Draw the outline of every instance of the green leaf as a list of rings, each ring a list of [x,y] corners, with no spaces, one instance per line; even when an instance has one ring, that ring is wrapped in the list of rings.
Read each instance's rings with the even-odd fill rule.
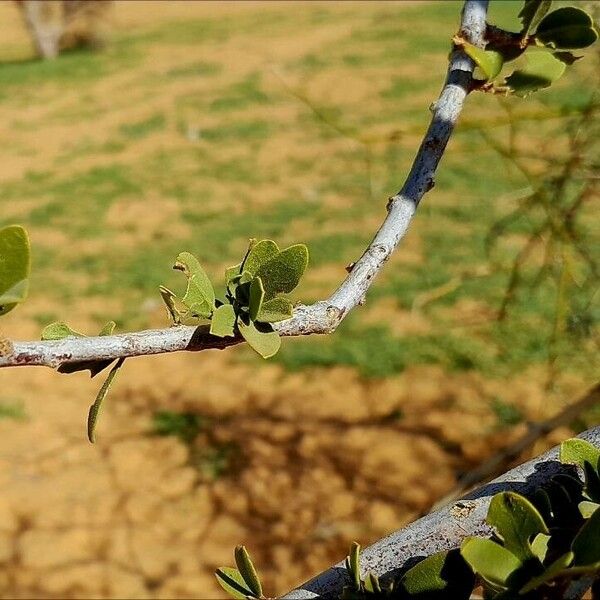
[[[528,36],[534,30],[550,8],[553,0],[525,0],[522,8],[518,15],[522,23],[522,29],[520,33],[524,37]]]
[[[364,587],[366,591],[373,594],[377,594],[381,593],[382,589],[378,577],[374,573],[370,572],[366,575],[364,582]]]
[[[29,240],[26,230],[16,224],[0,229],[0,315],[6,314],[18,304],[24,301],[27,296],[28,290],[31,258]]]
[[[293,306],[291,301],[283,297],[276,297],[263,303],[260,311],[256,319],[257,321],[271,323],[281,321],[290,318],[293,313]]]
[[[236,316],[234,308],[231,304],[225,304],[218,307],[214,312],[211,319],[210,332],[213,335],[220,337],[235,337],[235,328]]]
[[[247,271],[253,276],[256,276],[261,267],[274,258],[280,253],[279,248],[275,242],[271,240],[262,240],[258,242],[251,242],[248,252],[242,266],[242,270]]]
[[[477,538],[468,538],[461,546],[460,553],[473,570],[483,578],[493,584],[506,585],[509,578],[514,572],[522,566],[521,562],[512,552],[489,539]]]
[[[578,49],[588,47],[597,41],[598,34],[594,27],[593,21],[590,15],[581,9],[573,7],[562,7],[546,15],[539,24],[535,35],[537,40],[554,48]]]
[[[524,585],[519,592],[521,594],[525,594],[551,581],[557,577],[563,575],[565,570],[572,563],[574,556],[573,552],[568,552],[557,559],[541,574],[530,579],[527,584]]]
[[[346,559],[346,567],[351,577],[356,590],[361,590],[360,562],[360,545],[356,542],[352,542],[349,554]]]
[[[113,321],[108,321],[102,328],[99,333],[98,336],[109,336],[113,333],[116,326],[116,323]]]
[[[166,306],[169,315],[174,324],[177,325],[181,323],[181,317],[189,310],[178,297],[169,289],[164,286],[160,285],[159,289],[162,299]]]
[[[600,511],[596,510],[582,527],[572,543],[572,550],[575,556],[573,563],[574,566],[591,566],[600,563]]]
[[[276,354],[281,345],[281,340],[279,334],[266,325],[252,323],[246,324],[240,319],[238,322],[238,327],[241,334],[249,345],[253,349],[264,358],[269,358]]]
[[[229,283],[235,279],[235,278],[241,274],[241,268],[242,264],[240,263],[238,264],[233,266],[226,269],[225,274],[225,278],[227,283]]]
[[[220,586],[233,598],[241,600],[245,600],[249,597],[253,597],[253,593],[247,586],[238,570],[233,568],[221,567],[216,570],[215,575]]]
[[[279,293],[289,293],[297,286],[308,264],[308,248],[303,244],[296,244],[285,249],[273,258],[261,266],[256,275],[261,277],[265,291],[265,300],[269,300]]]
[[[95,430],[98,417],[102,404],[112,384],[117,373],[123,364],[125,358],[122,357],[117,360],[100,389],[94,402],[90,408],[88,414],[87,426],[88,438],[91,443],[95,443]]]
[[[214,289],[208,277],[196,258],[190,252],[183,252],[178,255],[173,268],[182,271],[188,278],[188,284],[186,292],[183,298],[183,303],[189,307],[189,312],[194,316],[201,318],[209,318],[215,306],[215,296]]]
[[[72,329],[64,322],[55,322],[46,326],[43,330],[41,336],[41,340],[45,341],[54,340],[60,340],[69,337],[86,337],[85,335]]]
[[[243,545],[238,545],[235,549],[234,555],[237,568],[245,583],[251,591],[254,596],[258,597],[262,596],[262,587],[258,575],[247,550]]]
[[[444,597],[453,598],[457,600],[469,597],[474,585],[474,574],[460,554],[459,550],[450,550],[437,553],[426,558],[415,565],[404,574],[401,580],[401,584],[411,597],[421,595],[426,598],[431,597],[433,593],[445,591]]]
[[[521,560],[524,561],[534,556],[529,539],[540,533],[549,534],[548,529],[541,515],[530,501],[518,494],[511,492],[502,492],[495,495],[491,500],[486,520],[491,526],[495,528],[504,542],[505,547]]]
[[[541,563],[543,563],[546,557],[548,549],[548,544],[552,536],[540,533],[536,535],[531,544],[531,548],[534,555],[538,558]]]
[[[589,501],[583,501],[579,503],[578,507],[581,514],[584,519],[588,519],[597,511],[600,506],[598,503]]]
[[[540,50],[530,50],[525,53],[526,64],[523,68],[515,70],[511,75],[506,78],[505,83],[515,95],[523,97],[544,88],[548,87],[562,76],[566,68],[566,64],[554,56],[551,52]]]
[[[249,315],[251,320],[256,320],[261,310],[265,293],[262,281],[260,277],[256,277],[250,282],[249,295]]]
[[[472,59],[484,74],[486,80],[493,80],[501,71],[504,61],[502,54],[493,50],[485,50],[477,47],[469,43],[465,42],[462,46],[462,48],[467,55]]]
[[[597,468],[596,468],[586,460],[584,463],[585,485],[585,494],[593,501],[600,502],[600,475]]]
[[[560,443],[559,460],[565,464],[574,464],[583,469],[586,461],[597,469],[600,467],[600,449],[585,440],[573,438]]]

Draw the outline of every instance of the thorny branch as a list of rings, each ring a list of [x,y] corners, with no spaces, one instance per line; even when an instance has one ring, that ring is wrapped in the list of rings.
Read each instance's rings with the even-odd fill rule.
[[[332,333],[351,310],[364,302],[365,295],[377,275],[405,235],[421,199],[434,185],[435,173],[462,109],[470,88],[474,64],[461,50],[455,49],[452,53],[445,83],[438,100],[432,107],[433,116],[403,187],[398,193],[389,199],[386,217],[371,243],[343,282],[328,299],[309,305],[296,306],[292,318],[275,325],[282,336]],[[39,365],[55,368],[62,364],[182,351],[195,351],[233,346],[243,341],[240,336],[222,339],[211,335],[207,326],[176,326],[174,327],[99,337],[78,338],[72,337],[54,341],[12,342],[0,356],[0,367]],[[483,47],[488,0],[465,0],[459,34],[475,46]]]

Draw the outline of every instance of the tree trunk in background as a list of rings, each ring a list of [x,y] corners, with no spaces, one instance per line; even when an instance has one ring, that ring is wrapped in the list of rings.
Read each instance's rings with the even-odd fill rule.
[[[45,59],[52,59],[57,57],[59,53],[60,39],[64,30],[64,22],[63,17],[62,2],[57,1],[39,0],[18,0],[17,3],[21,11],[39,56]]]
[[[98,47],[102,45],[103,37],[100,32],[100,24],[113,0],[15,0],[22,14],[39,56],[45,59],[52,59],[57,57],[62,49],[77,47]]]

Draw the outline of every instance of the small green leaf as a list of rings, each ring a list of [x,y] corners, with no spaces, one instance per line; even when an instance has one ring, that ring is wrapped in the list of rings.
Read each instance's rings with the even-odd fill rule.
[[[262,322],[272,323],[291,318],[293,311],[293,303],[286,298],[278,296],[263,303],[256,320]]]
[[[56,340],[60,340],[69,337],[86,337],[85,335],[72,329],[64,322],[55,322],[46,326],[42,331],[41,338],[43,341]]]
[[[247,550],[243,545],[238,545],[235,549],[234,555],[237,568],[245,583],[255,597],[262,597],[262,587],[258,575]]]
[[[28,290],[31,258],[29,240],[26,230],[16,224],[0,229],[0,315],[6,314],[18,304],[24,301],[27,296]]]
[[[585,492],[589,499],[595,502],[600,502],[600,475],[597,468],[596,468],[586,460],[584,463],[585,485]]]
[[[218,307],[214,312],[211,319],[210,332],[213,335],[220,337],[235,337],[235,328],[236,316],[234,308],[231,304],[225,304]]]
[[[540,533],[549,534],[548,529],[541,515],[530,501],[518,494],[511,492],[503,492],[494,495],[490,503],[486,520],[491,526],[495,528],[504,542],[505,547],[521,560],[524,561],[534,556],[529,539]]]
[[[374,594],[378,594],[382,592],[382,589],[378,577],[374,573],[370,572],[366,575],[364,582],[364,587],[367,592]]]
[[[174,269],[181,270],[188,278],[188,286],[185,294],[183,298],[183,303],[188,306],[192,315],[201,318],[209,318],[215,306],[215,296],[214,289],[208,277],[196,258],[190,252],[182,252],[178,256],[174,265]]]
[[[595,502],[587,501],[581,501],[578,506],[580,513],[584,519],[588,519],[600,508],[600,504]]]
[[[349,572],[353,581],[354,586],[356,590],[360,590],[361,586],[360,561],[360,552],[361,546],[356,542],[352,542],[349,554],[346,560],[346,565]]]
[[[177,325],[181,323],[181,316],[185,314],[188,309],[178,297],[169,289],[164,286],[160,285],[159,290],[173,324]]]
[[[91,443],[95,443],[95,430],[98,417],[102,404],[112,384],[117,373],[123,364],[125,358],[122,357],[117,360],[100,389],[94,402],[89,410],[87,425],[88,438]]]
[[[534,555],[538,558],[541,563],[543,563],[546,557],[548,549],[548,545],[551,538],[551,536],[543,533],[538,533],[540,534],[536,535],[531,544],[531,548]]]
[[[597,469],[600,467],[600,449],[585,440],[576,438],[572,438],[561,443],[559,454],[559,458],[562,463],[569,464],[574,464],[583,469],[586,461]]]
[[[574,556],[573,552],[568,552],[557,559],[541,574],[530,579],[527,584],[523,586],[519,592],[519,594],[525,594],[551,581],[557,577],[562,575],[567,567],[572,563]]]
[[[279,334],[267,325],[257,324],[251,322],[247,325],[240,319],[238,322],[238,327],[241,334],[249,345],[253,349],[264,358],[269,358],[276,354],[281,345],[281,340]]]
[[[297,286],[308,264],[308,248],[303,244],[296,244],[285,249],[273,258],[261,266],[256,275],[261,277],[265,291],[265,300],[269,300],[279,293],[289,293]]]
[[[539,24],[535,35],[536,39],[544,44],[554,48],[569,49],[579,49],[587,47],[596,42],[598,38],[598,34],[594,27],[593,21],[590,15],[581,9],[573,7],[562,7],[546,15]]]
[[[249,597],[253,597],[253,593],[247,586],[238,570],[233,568],[225,567],[221,567],[216,570],[215,575],[220,586],[233,598],[240,600],[245,600]]]
[[[540,50],[530,50],[525,53],[526,64],[523,68],[515,70],[511,75],[506,78],[505,83],[508,87],[515,95],[523,97],[544,88],[548,87],[562,76],[566,68],[565,63],[553,56],[551,52]]]
[[[485,76],[486,81],[492,80],[499,74],[502,68],[504,61],[502,54],[493,50],[485,50],[466,42],[462,46],[462,48],[467,55],[475,62]]]
[[[522,8],[518,15],[522,23],[522,29],[520,33],[524,37],[528,36],[534,30],[550,8],[553,0],[525,0]]]
[[[249,315],[251,320],[256,320],[261,310],[265,293],[261,278],[256,276],[250,283],[249,294]]]
[[[261,267],[274,258],[280,253],[279,248],[275,242],[271,240],[262,240],[253,244],[252,242],[242,266],[242,269],[249,272],[253,277],[256,276]]]
[[[460,553],[473,570],[483,578],[493,584],[506,585],[509,578],[514,572],[522,566],[521,562],[512,552],[489,539],[477,538],[468,538],[461,546]]]
[[[415,565],[404,574],[401,580],[401,584],[411,597],[416,596],[427,598],[431,597],[435,592],[445,592],[444,597],[453,598],[468,598],[473,588],[474,582],[474,574],[465,561],[458,550],[450,550],[437,553],[426,558]]]
[[[102,328],[99,333],[98,336],[109,336],[113,333],[116,326],[116,323],[113,321],[108,321]]]
[[[572,546],[572,550],[575,556],[573,563],[574,566],[591,566],[600,563],[600,511],[596,510],[584,524],[573,541]]]

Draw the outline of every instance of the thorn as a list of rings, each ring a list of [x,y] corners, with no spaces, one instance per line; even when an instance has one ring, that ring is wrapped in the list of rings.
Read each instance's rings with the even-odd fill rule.
[[[395,196],[390,196],[386,205],[386,210],[389,212],[396,198]]]
[[[346,272],[351,273],[356,263],[354,262],[350,262],[345,268]]]

